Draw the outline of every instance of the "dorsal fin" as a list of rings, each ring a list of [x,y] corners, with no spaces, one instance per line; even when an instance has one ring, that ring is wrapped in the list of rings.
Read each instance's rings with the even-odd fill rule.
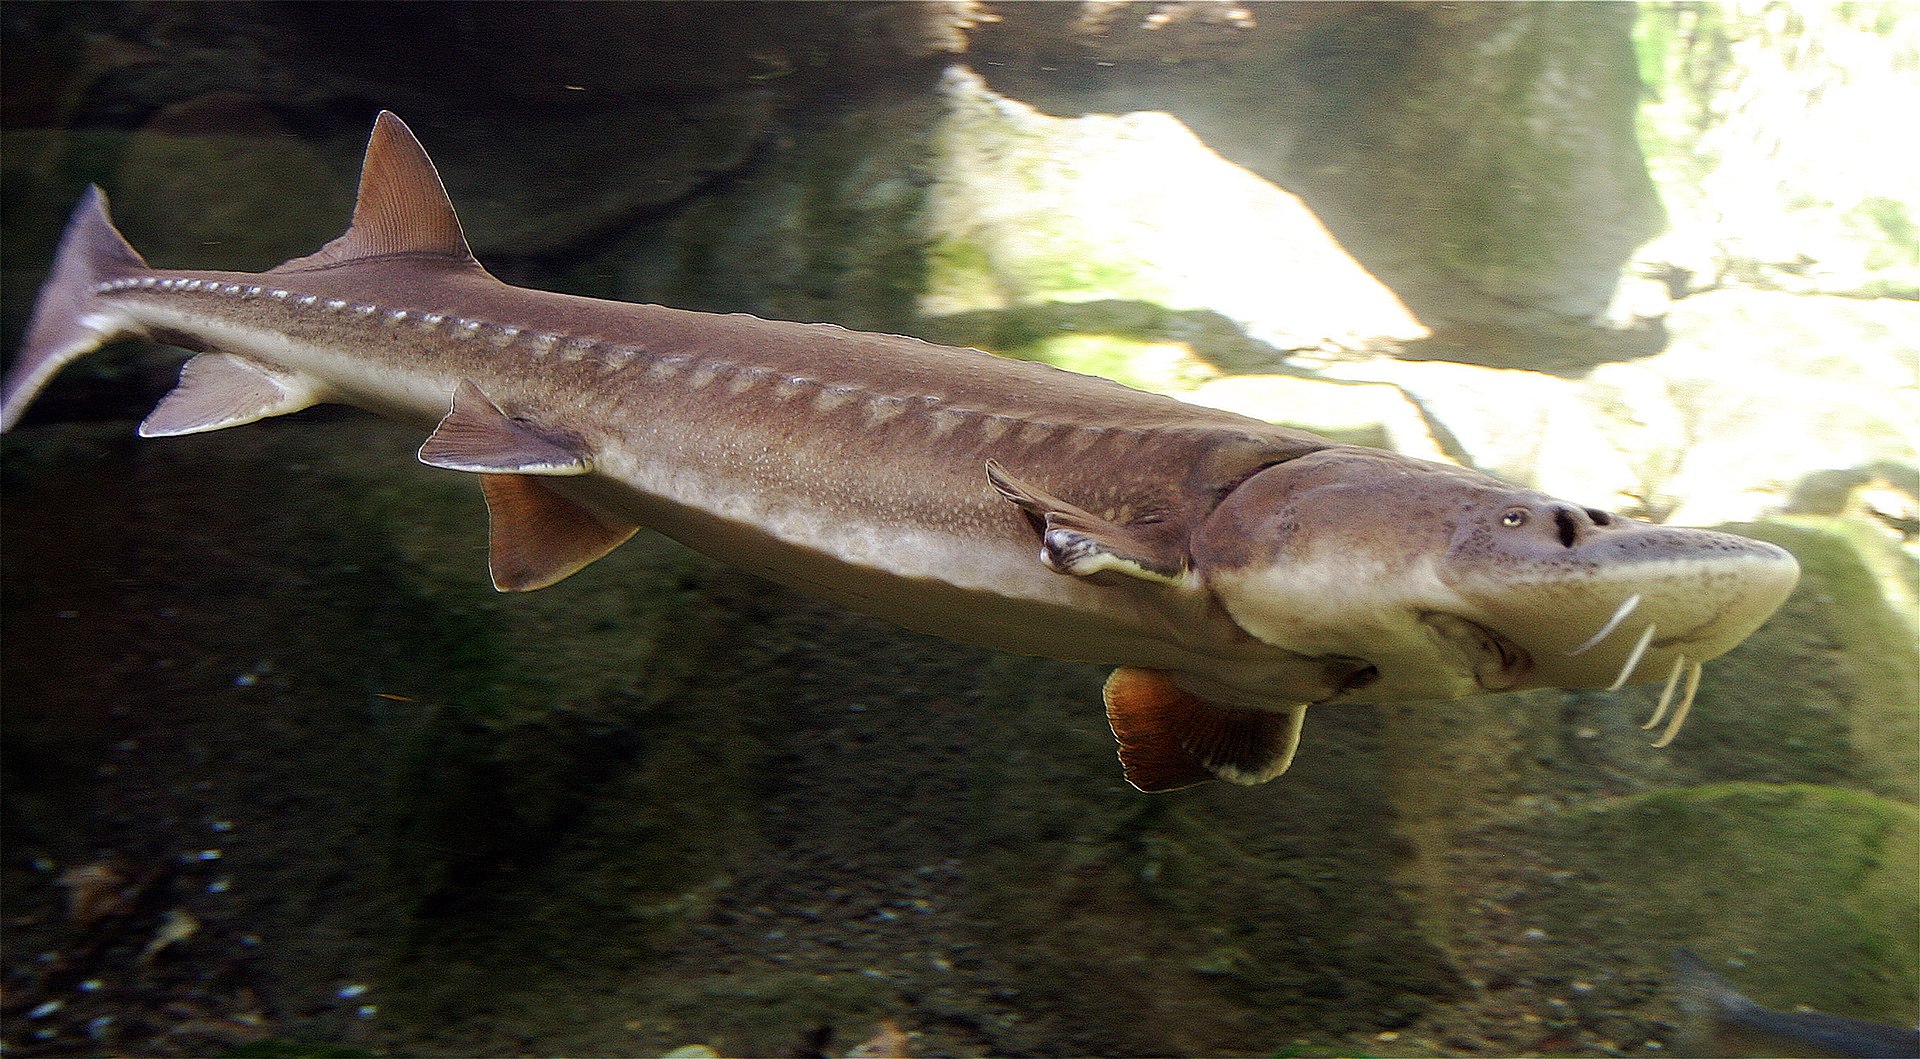
[[[283,263],[274,272],[316,270],[357,260],[397,254],[433,255],[470,263],[474,260],[444,186],[430,158],[404,123],[394,114],[384,110],[376,118],[364,161],[352,224],[346,232],[315,253]]]

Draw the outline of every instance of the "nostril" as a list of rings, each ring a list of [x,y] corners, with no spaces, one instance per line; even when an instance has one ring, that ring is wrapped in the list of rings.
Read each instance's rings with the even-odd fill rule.
[[[1564,547],[1571,548],[1577,539],[1579,531],[1579,525],[1572,512],[1564,508],[1556,508],[1554,514],[1560,542]]]
[[[1596,526],[1608,526],[1612,524],[1613,518],[1608,512],[1596,509],[1585,509],[1585,514]]]

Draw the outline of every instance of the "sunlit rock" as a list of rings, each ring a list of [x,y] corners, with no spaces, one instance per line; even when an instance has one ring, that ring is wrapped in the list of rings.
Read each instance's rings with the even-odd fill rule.
[[[1730,0],[1712,5],[1641,6],[1634,34],[1650,96],[1638,122],[1650,169],[1661,187],[1671,220],[1671,231],[1636,255],[1636,270],[1661,275],[1681,293],[1733,283],[1794,292],[1913,298],[1920,293],[1920,139],[1893,130],[1894,116],[1920,112],[1920,21],[1898,5],[1780,5]]]
[[[1356,346],[1416,338],[1426,333],[1395,295],[1354,261],[1299,198],[1220,158],[1172,116],[1154,111],[1057,119],[992,91],[972,70],[954,66],[941,85],[946,110],[934,135],[935,166],[926,215],[929,269],[921,310],[934,317],[979,310],[1011,310],[1045,301],[1140,300],[1177,308],[1207,308],[1246,322],[1250,332],[1279,347]]]
[[[1349,443],[1371,445],[1438,462],[1452,457],[1435,438],[1432,425],[1403,389],[1385,383],[1360,383],[1285,375],[1229,376],[1205,383],[1182,396],[1188,401],[1305,429]]]
[[[1825,471],[1870,466],[1883,461],[1920,467],[1913,426],[1920,421],[1920,306],[1912,302],[1793,296],[1770,292],[1729,290],[1698,295],[1676,303],[1671,319],[1676,341],[1662,355],[1637,362],[1601,366],[1585,383],[1586,399],[1597,417],[1599,435],[1627,455],[1633,479],[1620,487],[1640,497],[1652,513],[1689,525],[1744,519],[1785,508],[1799,481]]]

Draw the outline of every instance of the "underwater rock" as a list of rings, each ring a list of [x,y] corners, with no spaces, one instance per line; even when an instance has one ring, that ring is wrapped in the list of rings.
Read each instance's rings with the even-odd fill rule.
[[[203,925],[193,951],[264,968],[279,1006],[355,1017],[330,998],[338,983],[435,955],[436,974],[379,981],[388,1018],[446,1005],[456,989],[486,992],[452,967],[504,944],[576,961],[582,949],[631,962],[675,933],[756,840],[750,812],[764,744],[738,727],[728,678],[697,673],[712,626],[678,619],[689,554],[658,539],[640,543],[606,583],[546,599],[498,595],[485,582],[484,509],[471,491],[417,466],[410,432],[321,418],[255,434],[248,446],[78,444],[97,428],[59,428],[6,441],[8,760],[36,759],[35,786],[96,776],[112,793],[62,800],[63,829],[40,813],[46,839],[129,849],[203,850],[208,820],[222,821],[221,884],[186,909]],[[25,511],[37,509],[104,525],[139,527],[139,536],[96,535],[71,553]],[[77,467],[117,485],[77,503],[55,498]],[[50,641],[90,658],[82,679]],[[308,1025],[331,1034],[341,1027],[316,1014]]]
[[[1165,372],[1130,378],[1125,356],[1103,353],[1104,373],[1161,390],[1232,370],[1270,368],[1291,347],[1373,348],[1426,334],[1389,291],[1356,264],[1297,198],[1218,158],[1176,121],[1152,113],[1056,119],[991,91],[976,73],[952,66],[935,95],[882,97],[797,118],[796,134],[767,145],[751,172],[641,229],[581,271],[619,277],[609,294],[699,308],[748,310],[771,316],[897,330],[1087,371],[1101,366],[1049,345],[1115,339],[1186,344],[1193,350]]]
[[[1265,339],[1284,347],[1412,339],[1415,351],[1498,363],[1537,362],[1546,348],[1570,366],[1649,350],[1653,331],[1589,327],[1611,294],[1619,266],[1657,216],[1628,122],[1636,94],[1627,9],[1524,5],[1460,11],[1422,5],[1021,5],[943,4],[632,5],[597,13],[540,5],[410,6],[327,20],[298,7],[22,12],[8,16],[36,69],[64,68],[70,77],[21,99],[14,123],[129,130],[207,98],[248,98],[296,130],[326,161],[293,182],[260,181],[264,210],[284,205],[285,190],[326,175],[348,188],[370,105],[400,110],[431,140],[477,251],[502,267],[616,239],[633,225],[730,196],[796,139],[831,135],[841,111],[889,124],[889,110],[945,99],[944,127],[916,137],[912,115],[890,130],[920,155],[898,169],[878,136],[806,148],[810,203],[859,223],[764,225],[738,253],[693,264],[706,275],[755,272],[764,259],[838,259],[832,239],[875,227],[859,241],[926,253],[901,279],[925,279],[928,315],[1039,299],[1140,298],[1261,322]],[[830,306],[805,317],[856,323],[891,310],[831,272],[773,276],[734,310],[778,303],[795,287]],[[1052,119],[982,86],[1051,107],[1067,98],[1111,114]],[[863,191],[914,201],[924,185],[927,215],[860,198]],[[771,203],[748,211],[778,215],[792,188],[757,179]],[[302,231],[267,225],[257,238],[305,250]],[[184,156],[157,179],[182,185],[205,170]],[[1117,170],[1157,176],[1129,187],[1092,179]],[[283,163],[277,134],[255,150],[273,168]],[[1084,213],[1052,215],[1060,195],[1086,199]],[[885,191],[865,175],[878,165],[903,187]],[[986,74],[939,75],[957,57]],[[986,221],[976,207],[999,200],[1006,212]],[[1190,164],[1223,156],[1251,169]]]
[[[489,260],[549,255],[593,240],[744,168],[754,153],[819,96],[885,91],[905,80],[926,84],[933,60],[957,50],[975,17],[969,4],[642,4],[598,10],[505,2],[481,11],[435,4],[359,11],[348,17],[316,17],[311,10],[254,3],[213,10],[147,11],[135,8],[8,12],[10,68],[65,74],[31,98],[9,99],[9,126],[126,130],[205,97],[245,96],[284,117],[325,157],[325,165],[250,185],[261,202],[229,208],[278,209],[311,180],[332,180],[348,205],[369,113],[381,106],[397,110],[440,144],[442,177],[462,202],[469,242]],[[180,157],[172,168],[153,169],[158,156],[145,161],[138,178],[178,184],[204,178],[206,158]],[[267,224],[259,233],[301,250],[304,227]],[[270,144],[259,155],[272,172],[283,159]],[[237,204],[248,188],[232,188],[218,199]],[[257,148],[239,143],[222,149],[245,154]]]
[[[1441,442],[1423,411],[1404,390],[1394,385],[1286,375],[1235,375],[1212,380],[1180,395],[1184,400],[1292,426],[1345,442],[1383,448],[1419,458],[1445,462],[1454,457]]]
[[[286,247],[323,244],[354,204],[316,146],[299,137],[256,98],[236,93],[215,93],[167,107],[127,138],[111,188],[115,218],[155,259],[186,268],[268,269],[287,258]],[[273,190],[273,195],[209,194],[209,173],[245,174],[247,182]]]
[[[1396,387],[1421,411],[1449,459],[1555,495],[1577,497],[1602,508],[1632,510],[1628,465],[1585,400],[1582,385],[1542,372],[1436,361],[1402,361],[1374,358],[1326,364],[1318,372],[1324,377],[1349,383],[1362,382]]]
[[[936,173],[925,217],[929,270],[920,309],[931,318],[1056,301],[1139,300],[1176,308],[1206,307],[1248,323],[1250,330],[1279,348],[1362,347],[1425,336],[1426,331],[1379,281],[1368,275],[1298,198],[1221,160],[1180,123],[1154,111],[1057,119],[997,93],[974,71],[954,66],[941,83],[944,111],[932,141]]]
[[[1726,289],[1677,302],[1670,320],[1675,341],[1661,355],[1605,366],[1579,377],[1445,362],[1413,362],[1382,358],[1291,358],[1299,371],[1334,384],[1364,384],[1398,390],[1428,424],[1425,432],[1409,429],[1396,402],[1379,405],[1376,431],[1409,455],[1431,458],[1435,447],[1449,459],[1531,486],[1637,516],[1692,526],[1753,519],[1810,503],[1801,486],[1845,471],[1867,483],[1891,475],[1898,491],[1920,463],[1910,424],[1920,421],[1920,384],[1912,335],[1920,334],[1920,305],[1892,299],[1865,300]],[[1283,423],[1311,415],[1312,390],[1300,382],[1283,387],[1230,378],[1202,384],[1188,392],[1202,403],[1233,393],[1232,410]],[[1905,502],[1896,500],[1885,521],[1898,530]]]
[[[431,136],[445,183],[462,206],[461,217],[474,252],[492,261],[558,255],[619,233],[647,213],[682,201],[702,188],[742,169],[775,131],[780,100],[775,94],[756,86],[734,92],[668,104],[645,98],[621,106],[562,111],[517,127],[514,136],[502,136],[500,125],[435,118],[431,110],[415,121],[423,136]],[[345,131],[334,142],[349,186],[364,138]]]
[[[1636,255],[1631,271],[1665,285],[1671,298],[1734,284],[1795,293],[1914,299],[1920,296],[1920,158],[1909,138],[1888,136],[1887,117],[1919,109],[1920,24],[1888,7],[1833,5],[1779,7],[1718,3],[1689,8],[1641,7],[1634,34],[1649,95],[1640,120],[1641,138],[1670,214],[1671,229]]]
[[[1186,124],[1214,151],[1300,196],[1352,256],[1389,287],[1433,335],[1414,350],[1478,363],[1537,367],[1549,355],[1568,368],[1657,350],[1658,330],[1641,323],[1593,326],[1613,292],[1621,264],[1661,226],[1661,210],[1633,134],[1639,86],[1629,35],[1634,9],[1608,6],[1371,4],[1363,5],[996,5],[1002,20],[975,31],[971,56],[995,89],[1055,114],[1165,111]]]
[[[1656,358],[1598,368],[1586,382],[1587,399],[1602,419],[1601,435],[1620,448],[1637,479],[1629,488],[1650,507],[1683,524],[1740,520],[1785,507],[1798,482],[1810,474],[1887,463],[1920,468],[1920,450],[1911,426],[1920,420],[1919,303],[1890,299],[1866,300],[1726,289],[1678,301],[1669,317],[1674,343]]]
[[[860,330],[914,331],[927,265],[919,227],[931,178],[925,163],[928,136],[940,113],[935,100],[916,94],[893,94],[857,107],[826,107],[795,117],[793,129],[758,148],[755,164],[675,210],[646,218],[600,253],[573,266],[568,278],[578,292],[708,311],[749,311],[769,318],[834,322]]]
[[[1580,883],[1541,889],[1515,908],[1510,929],[1535,922],[1563,939],[1608,939],[1618,961],[1657,966],[1681,945],[1715,958],[1741,958],[1743,978],[1784,1004],[1908,1026],[1920,1018],[1920,944],[1920,812],[1913,806],[1826,786],[1734,783],[1668,790],[1595,803],[1518,825],[1518,830],[1547,854],[1547,871],[1569,871]],[[1581,974],[1601,984],[1592,1004],[1630,1010],[1642,1003],[1627,980],[1598,976],[1589,967]],[[1538,973],[1551,974],[1574,954],[1571,943],[1542,951]]]
[[[1883,527],[1856,516],[1845,518],[1788,518],[1742,527],[1754,536],[1788,548],[1802,565],[1804,598],[1789,601],[1784,618],[1747,657],[1770,664],[1754,673],[1746,690],[1728,698],[1735,703],[1775,700],[1802,705],[1810,716],[1838,715],[1850,760],[1846,782],[1893,798],[1920,803],[1920,726],[1914,713],[1920,678],[1920,562],[1894,542]],[[1788,716],[1770,724],[1760,718],[1761,737],[1787,731],[1785,749],[1804,755],[1810,747],[1801,735]]]

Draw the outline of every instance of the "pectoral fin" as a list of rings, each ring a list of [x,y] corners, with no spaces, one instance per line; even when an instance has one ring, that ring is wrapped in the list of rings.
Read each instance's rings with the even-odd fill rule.
[[[450,410],[419,450],[418,459],[428,465],[482,474],[575,475],[590,472],[589,453],[579,438],[567,431],[537,426],[508,416],[470,380],[463,380],[455,390]]]
[[[481,480],[490,518],[489,568],[494,585],[500,591],[531,591],[556,583],[602,557],[633,535],[638,526],[608,523],[577,504],[553,492],[536,477],[492,473]]]
[[[325,386],[305,376],[273,372],[249,360],[224,353],[201,353],[186,361],[177,384],[142,422],[137,430],[142,437],[165,437],[212,431],[298,411],[326,399]]]
[[[1086,577],[1110,571],[1137,578],[1171,584],[1181,583],[1186,575],[1185,533],[1168,523],[1143,521],[1123,525],[1100,517],[1011,476],[996,460],[986,462],[987,478],[995,490],[1022,510],[1041,537],[1041,561],[1055,572]]]
[[[1242,785],[1257,785],[1286,772],[1297,748],[1306,708],[1304,704],[1276,713],[1230,708],[1211,703],[1178,687],[1163,673],[1134,667],[1116,669],[1105,685],[1104,696],[1110,724],[1119,744],[1119,754],[1128,783],[1147,793],[1174,790],[1216,778]]]

